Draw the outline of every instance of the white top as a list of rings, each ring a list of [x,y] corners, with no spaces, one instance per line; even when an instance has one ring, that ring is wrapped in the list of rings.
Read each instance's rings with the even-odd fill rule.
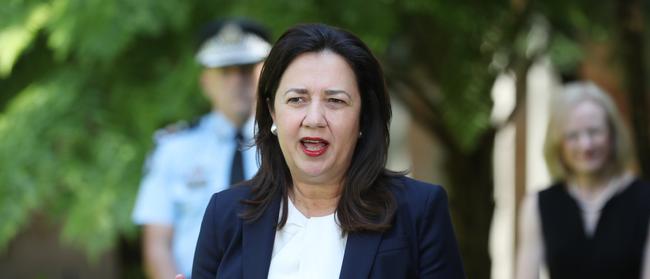
[[[347,240],[347,235],[343,235],[340,227],[337,222],[335,213],[326,216],[306,218],[295,206],[289,198],[287,223],[282,229],[276,232],[274,244],[268,277],[269,279],[282,278],[309,278],[313,279],[322,278],[339,278]]]
[[[541,220],[538,205],[538,193],[526,196],[522,204],[519,227],[520,243],[517,258],[517,262],[516,279],[530,279],[539,278],[539,274],[540,268],[546,267],[544,252],[543,239],[541,227]],[[580,208],[585,232],[589,236],[593,236],[603,207],[614,196],[624,190],[631,184],[633,177],[625,174],[624,176],[612,179],[604,189],[596,194],[593,198],[589,199],[580,194],[577,186],[573,184],[568,184],[568,193],[577,201]],[[650,229],[649,229],[641,271],[641,278],[646,279],[650,279]]]

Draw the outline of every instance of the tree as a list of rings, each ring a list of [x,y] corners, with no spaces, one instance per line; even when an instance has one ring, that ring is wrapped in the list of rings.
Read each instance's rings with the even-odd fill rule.
[[[297,22],[321,22],[343,27],[359,35],[373,49],[385,66],[391,91],[408,105],[413,116],[443,143],[446,155],[451,208],[469,278],[484,278],[491,274],[487,246],[493,207],[491,154],[495,131],[500,127],[489,120],[492,103],[489,93],[495,77],[500,71],[513,71],[522,78],[539,53],[550,53],[559,67],[575,67],[581,34],[595,22],[607,34],[619,34],[606,12],[615,1],[596,6],[590,1],[475,1],[382,0],[373,3],[357,0],[338,1],[310,0],[175,1],[167,0],[10,0],[0,11],[0,171],[0,250],[22,229],[33,211],[42,211],[63,224],[63,235],[66,240],[94,255],[114,246],[120,236],[134,237],[136,230],[129,218],[146,154],[153,146],[151,136],[157,128],[179,119],[190,119],[209,109],[198,93],[197,80],[198,68],[193,61],[195,30],[205,22],[222,15],[237,15],[253,17],[270,26],[276,35]],[[552,34],[548,43],[531,56],[526,38],[535,18],[542,16],[548,20]],[[626,63],[645,63],[631,59],[645,49],[643,32],[633,28],[629,41],[633,50]],[[628,72],[639,72],[630,82],[642,96],[646,89],[639,86],[643,71],[630,67]],[[621,16],[641,5],[640,1],[620,2]],[[648,120],[640,119],[635,127],[639,132]],[[517,96],[526,96],[520,89]]]
[[[452,206],[470,276],[489,273],[489,260],[487,256],[487,238],[492,207],[490,155],[494,130],[488,123],[491,101],[488,94],[495,72],[488,71],[504,19],[503,6],[475,1],[463,1],[455,3],[433,3],[429,1],[386,1],[370,5],[362,1],[259,1],[178,3],[171,1],[103,1],[60,0],[36,2],[13,1],[2,15],[9,19],[1,25],[0,43],[11,46],[1,53],[0,74],[4,75],[0,132],[6,140],[0,148],[4,171],[0,179],[3,185],[1,214],[9,217],[0,228],[0,244],[6,244],[26,221],[31,211],[38,209],[49,213],[63,223],[64,237],[94,255],[113,245],[118,235],[135,233],[129,217],[145,151],[151,148],[150,136],[156,128],[174,119],[188,118],[205,108],[197,94],[191,44],[193,30],[218,14],[243,14],[257,18],[271,26],[278,33],[297,22],[319,21],[343,27],[360,35],[385,62],[394,92],[399,96],[413,93],[429,101],[425,107],[412,107],[416,118],[426,119],[431,131],[442,137],[449,152],[450,190]],[[465,172],[475,168],[481,173],[469,180]],[[399,57],[399,50],[407,50],[406,57]],[[476,208],[464,207],[459,204],[477,204]],[[422,56],[413,57],[415,50]]]

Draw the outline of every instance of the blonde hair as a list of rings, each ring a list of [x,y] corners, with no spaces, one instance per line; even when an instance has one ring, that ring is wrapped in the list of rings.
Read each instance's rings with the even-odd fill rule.
[[[566,85],[561,92],[557,92],[552,98],[550,109],[550,115],[544,145],[544,155],[549,172],[554,181],[559,181],[564,180],[572,175],[570,170],[565,163],[562,156],[562,146],[564,134],[564,128],[569,112],[578,104],[584,101],[591,101],[603,108],[605,112],[612,146],[610,157],[604,170],[606,175],[613,176],[622,174],[630,169],[632,165],[632,152],[633,148],[629,138],[628,131],[620,116],[619,111],[609,95],[593,83],[588,81],[583,82],[574,82]]]

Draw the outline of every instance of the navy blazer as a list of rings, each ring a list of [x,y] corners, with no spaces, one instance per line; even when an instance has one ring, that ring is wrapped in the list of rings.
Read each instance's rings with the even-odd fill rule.
[[[396,199],[398,206],[392,228],[383,233],[350,233],[347,240],[340,278],[465,278],[461,261],[449,214],[446,193],[441,187],[404,177],[395,179],[391,190]],[[244,222],[238,215],[245,207],[239,201],[249,198],[251,186],[239,186],[213,195],[204,216],[194,258],[192,279],[213,278],[267,278],[270,264],[281,201],[280,197],[276,198],[259,219],[251,223]]]

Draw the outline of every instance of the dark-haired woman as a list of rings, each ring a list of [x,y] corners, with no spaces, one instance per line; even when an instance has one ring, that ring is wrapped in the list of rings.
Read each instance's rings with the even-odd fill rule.
[[[349,32],[321,24],[297,25],[284,33],[271,50],[261,74],[258,92],[256,143],[261,157],[261,168],[255,177],[243,185],[215,194],[206,210],[195,254],[192,277],[198,278],[463,278],[464,274],[448,210],[446,194],[441,187],[420,182],[386,170],[386,165],[391,109],[380,65],[363,42]]]

